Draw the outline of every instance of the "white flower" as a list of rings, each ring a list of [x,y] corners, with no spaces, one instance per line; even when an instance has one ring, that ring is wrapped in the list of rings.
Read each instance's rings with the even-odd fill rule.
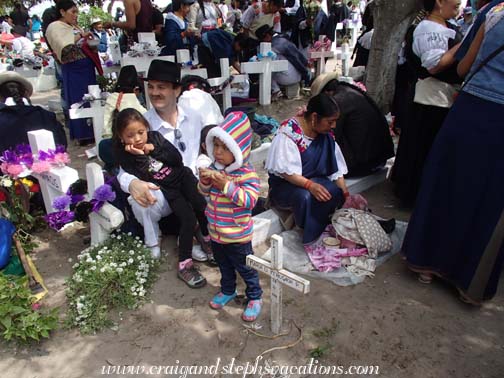
[[[133,297],[134,296],[137,296],[137,293],[136,292],[132,292]]]
[[[77,302],[76,306],[77,308],[77,310],[79,310],[83,308],[84,306],[81,302]]]
[[[96,266],[92,266],[89,268],[91,271],[95,271],[96,270]]]
[[[102,257],[99,255],[97,255],[96,258],[98,260],[102,260]]]
[[[129,253],[128,251],[129,255],[133,256],[135,253],[133,250],[129,250]]]
[[[101,273],[104,273],[106,270],[105,266],[104,268],[103,266],[100,270]]]
[[[121,236],[119,234],[117,237],[118,240],[121,240]]]
[[[115,234],[111,234],[111,238],[115,239],[114,238],[116,237]]]
[[[135,237],[136,240],[140,240],[140,237],[138,236]]]
[[[68,261],[70,263],[74,260],[71,258],[69,258]]]
[[[77,269],[79,267],[79,263],[77,263],[72,266],[73,269]]]
[[[116,269],[118,273],[122,273],[123,272],[123,268],[119,267]]]
[[[128,259],[128,264],[131,264],[135,261],[131,258]]]
[[[8,177],[3,177],[1,181],[1,185],[7,188],[12,186],[12,180]]]
[[[117,267],[117,263],[113,262],[111,262],[110,265],[110,267],[114,268]]]
[[[124,268],[125,266],[126,268],[127,264],[126,262],[122,262],[119,266]]]
[[[129,289],[133,292],[137,291],[136,290],[136,286],[133,286]]]
[[[128,236],[132,236],[132,233],[130,232],[127,233]]]

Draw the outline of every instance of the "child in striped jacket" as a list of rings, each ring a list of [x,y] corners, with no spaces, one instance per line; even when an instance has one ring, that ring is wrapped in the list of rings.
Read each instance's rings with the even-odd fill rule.
[[[248,304],[242,316],[244,321],[255,321],[260,313],[262,305],[262,290],[260,286],[258,272],[246,265],[246,255],[253,254],[252,245],[253,226],[252,211],[258,198],[260,184],[259,179],[253,167],[248,161],[250,155],[252,132],[247,115],[241,112],[232,112],[225,119],[222,124],[210,130],[206,138],[207,152],[213,163],[208,169],[200,169],[199,189],[201,193],[209,197],[206,213],[208,221],[208,228],[212,243],[212,249],[221,273],[221,290],[210,302],[210,306],[215,309],[220,309],[236,296],[236,270],[241,275],[247,286],[246,293],[248,300]]]

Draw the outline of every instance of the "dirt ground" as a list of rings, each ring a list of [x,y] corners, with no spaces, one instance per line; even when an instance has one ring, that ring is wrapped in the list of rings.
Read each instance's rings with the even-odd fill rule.
[[[53,333],[50,339],[39,344],[26,347],[0,343],[0,375],[6,378],[71,378],[98,377],[107,372],[117,376],[127,376],[114,370],[120,365],[139,365],[147,369],[159,366],[179,366],[179,373],[153,376],[185,377],[182,365],[219,365],[216,374],[186,376],[240,377],[237,368],[255,364],[258,356],[269,348],[294,344],[302,333],[302,340],[293,346],[269,352],[257,361],[263,372],[246,376],[274,377],[264,372],[267,366],[277,365],[300,367],[300,374],[277,374],[276,377],[320,377],[337,375],[314,372],[313,366],[342,366],[343,373],[352,366],[379,367],[377,375],[389,378],[488,377],[496,378],[504,376],[504,282],[501,281],[497,297],[480,308],[474,308],[459,301],[454,289],[438,281],[428,285],[420,284],[397,255],[378,268],[375,276],[356,286],[339,287],[326,280],[311,279],[311,292],[304,296],[290,289],[284,289],[284,326],[289,334],[273,339],[257,336],[246,331],[240,317],[243,306],[233,302],[220,311],[210,309],[207,302],[219,289],[219,271],[204,264],[199,265],[208,282],[208,286],[196,290],[188,288],[176,276],[175,239],[166,237],[163,244],[166,254],[149,303],[135,311],[125,311],[115,317],[119,327],[89,336],[81,336],[78,331],[61,329]],[[50,292],[43,304],[50,307],[61,306],[63,315],[65,306],[64,281],[71,273],[72,262],[84,247],[83,238],[89,231],[84,227],[74,227],[59,234],[49,230],[37,235],[41,243],[34,260]],[[364,193],[375,214],[407,221],[410,213],[407,209],[401,209],[396,202],[389,182],[383,182]],[[269,278],[261,274],[265,306],[256,326],[258,332],[269,336],[270,287]],[[274,115],[280,119],[290,115],[299,102],[287,101],[272,106],[262,113]],[[82,148],[72,148],[73,164],[82,172],[86,160],[76,157],[84,152]],[[353,376],[372,376],[352,367]],[[301,369],[311,362],[313,370]],[[232,362],[234,374],[228,374]],[[244,286],[240,283],[239,292],[243,293]],[[264,252],[265,246],[258,251],[258,255]]]

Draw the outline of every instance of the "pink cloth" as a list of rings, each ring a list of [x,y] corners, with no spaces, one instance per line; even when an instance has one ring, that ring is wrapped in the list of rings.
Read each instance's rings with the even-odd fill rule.
[[[346,200],[342,207],[343,209],[351,208],[359,210],[367,210],[368,206],[368,202],[367,201],[363,196],[359,194],[354,194],[356,195],[350,195]]]
[[[324,238],[331,237],[331,234],[327,228],[316,241],[304,246],[305,251],[308,255],[312,263],[318,271],[325,272],[329,272],[341,267],[341,260],[343,257],[360,256],[367,254],[367,248],[339,248],[326,246],[323,242]]]

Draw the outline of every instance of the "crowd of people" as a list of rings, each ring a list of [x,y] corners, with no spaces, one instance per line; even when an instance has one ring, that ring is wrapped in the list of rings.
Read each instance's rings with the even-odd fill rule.
[[[470,20],[465,9],[462,23],[473,23],[467,30],[453,22],[460,14],[460,0],[423,0],[424,9],[406,33],[402,57],[409,70],[410,84],[403,93],[404,114],[392,178],[399,197],[414,208],[401,251],[410,269],[418,273],[420,282],[429,283],[437,276],[455,285],[464,301],[475,305],[494,296],[504,261],[504,201],[500,193],[504,169],[502,155],[504,139],[501,116],[504,104],[504,58],[502,40],[504,33],[504,3],[498,0],[482,2],[476,16]],[[116,176],[119,206],[137,223],[154,258],[161,256],[162,219],[172,215],[179,225],[178,277],[192,288],[203,287],[206,281],[192,260],[214,262],[221,272],[221,291],[209,301],[212,308],[220,309],[236,296],[236,271],[245,280],[248,304],[241,318],[253,322],[261,312],[262,294],[257,272],[246,265],[246,256],[252,253],[253,220],[251,214],[258,201],[260,181],[250,162],[252,131],[249,115],[233,109],[224,117],[215,100],[195,78],[182,78],[180,65],[164,60],[153,60],[145,78],[151,110],[144,109],[140,93],[143,86],[133,66],[123,66],[114,92],[107,99],[103,139],[98,149],[108,171]],[[366,1],[352,7],[335,0],[326,21],[320,16],[322,8],[304,6],[303,0],[255,2],[245,9],[240,1],[218,4],[208,1],[179,0],[169,9],[161,30],[167,55],[184,46],[199,54],[213,77],[221,72],[210,67],[221,57],[228,57],[237,71],[247,55],[255,54],[259,42],[270,42],[276,54],[290,63],[287,71],[272,76],[273,92],[293,81],[311,83],[311,96],[304,110],[282,122],[273,139],[265,166],[269,176],[269,199],[272,207],[293,212],[295,225],[302,229],[302,244],[309,245],[322,235],[336,209],[350,206],[351,197],[344,177],[370,174],[395,155],[387,121],[374,101],[360,87],[340,81],[334,72],[318,76],[312,83],[305,48],[313,42],[313,31],[325,32],[336,22],[358,13],[367,25],[361,40],[372,28],[373,20],[366,19]],[[80,101],[89,84],[96,83],[96,59],[86,42],[108,28],[124,29],[133,42],[139,32],[156,30],[154,8],[149,0],[124,0],[124,19],[100,24],[85,32],[77,24],[77,6],[70,0],[59,0],[44,33],[62,71],[64,100],[69,104]],[[31,84],[15,73],[1,73],[0,78],[0,127],[23,124],[21,117],[44,119],[60,138],[63,130],[48,112],[30,104]],[[70,139],[92,139],[92,129],[79,121],[70,122]],[[198,239],[201,249],[193,249],[193,237]]]

